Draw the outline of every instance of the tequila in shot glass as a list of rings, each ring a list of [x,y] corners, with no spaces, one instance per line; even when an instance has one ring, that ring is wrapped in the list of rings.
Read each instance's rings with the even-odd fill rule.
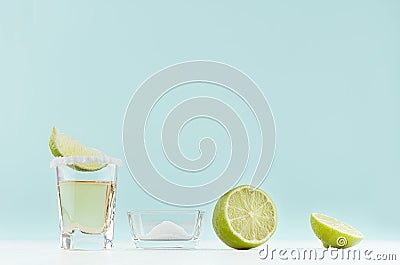
[[[60,239],[61,247],[65,249],[76,249],[89,250],[108,249],[112,248],[113,243],[116,190],[117,166],[121,165],[121,160],[107,157],[93,157],[77,156],[75,157],[55,157],[51,163],[51,167],[56,168],[60,226]]]

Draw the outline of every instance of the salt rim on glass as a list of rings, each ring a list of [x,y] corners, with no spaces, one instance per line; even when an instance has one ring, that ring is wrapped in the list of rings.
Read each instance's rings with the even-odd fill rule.
[[[50,168],[54,168],[58,166],[69,165],[76,164],[74,163],[87,164],[97,163],[100,164],[114,164],[118,166],[122,166],[122,161],[119,159],[106,156],[70,156],[66,157],[55,157],[50,163]]]

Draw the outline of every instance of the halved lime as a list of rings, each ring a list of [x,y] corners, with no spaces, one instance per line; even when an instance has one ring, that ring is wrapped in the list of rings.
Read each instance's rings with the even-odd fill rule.
[[[55,157],[82,156],[91,156],[104,157],[105,155],[100,151],[93,148],[88,147],[69,136],[65,134],[58,132],[57,128],[53,126],[52,132],[49,143],[50,150]],[[90,164],[74,164],[72,168],[82,171],[95,171],[103,168],[107,165],[101,164],[94,163]]]
[[[214,209],[212,221],[214,229],[217,235],[224,243],[233,248],[238,249],[248,249],[256,247],[266,242],[275,232],[277,225],[277,211],[275,205],[272,200],[263,190],[247,185],[243,185],[231,190],[222,196],[217,203]]]
[[[316,235],[322,242],[324,247],[346,248],[351,247],[355,245],[361,241],[364,237],[364,235],[353,227],[340,221],[336,219],[323,214],[317,213],[312,213],[310,218],[311,226],[313,230]]]

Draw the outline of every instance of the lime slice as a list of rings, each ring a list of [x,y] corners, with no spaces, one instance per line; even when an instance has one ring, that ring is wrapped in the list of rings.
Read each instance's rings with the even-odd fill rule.
[[[256,247],[266,242],[275,232],[277,224],[277,213],[275,205],[269,196],[263,191],[248,185],[243,185],[231,190],[222,196],[217,203],[214,209],[212,221],[214,229],[217,235],[224,243],[233,248],[238,249],[248,249]]]
[[[316,235],[322,242],[324,247],[346,248],[351,247],[357,244],[364,238],[363,234],[351,226],[344,223],[334,218],[318,213],[312,213],[310,218],[311,226],[313,230]]]
[[[59,132],[56,127],[53,127],[52,132],[49,143],[50,150],[55,157],[82,156],[91,156],[104,157],[105,155],[101,152],[95,149],[86,146],[69,136]],[[82,171],[95,171],[103,168],[107,165],[101,164],[91,163],[93,164],[76,164],[72,165],[73,168]]]

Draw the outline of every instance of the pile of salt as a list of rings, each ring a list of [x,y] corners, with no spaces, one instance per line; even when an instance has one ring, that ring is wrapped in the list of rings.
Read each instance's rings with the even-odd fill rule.
[[[146,235],[142,237],[142,239],[159,240],[159,239],[166,240],[187,239],[191,238],[190,237],[182,227],[170,221],[163,221],[163,222],[157,225],[150,230]]]

